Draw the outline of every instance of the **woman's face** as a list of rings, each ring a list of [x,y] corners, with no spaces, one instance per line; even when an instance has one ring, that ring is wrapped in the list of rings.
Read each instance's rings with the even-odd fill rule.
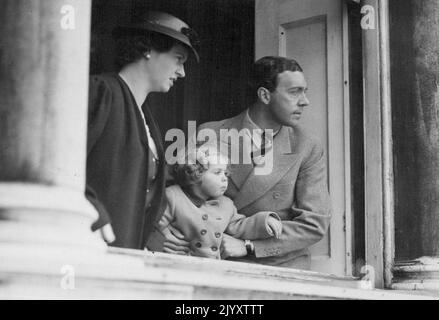
[[[160,52],[153,50],[151,50],[147,65],[147,72],[152,92],[168,92],[178,78],[182,78],[185,76],[184,65],[188,56],[188,50],[185,46],[177,44],[170,49],[172,50],[165,52]]]

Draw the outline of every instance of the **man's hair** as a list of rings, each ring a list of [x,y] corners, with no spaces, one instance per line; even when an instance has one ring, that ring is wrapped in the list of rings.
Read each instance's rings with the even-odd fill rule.
[[[256,61],[254,65],[250,79],[250,83],[251,91],[254,97],[257,98],[257,91],[260,87],[264,87],[271,92],[275,91],[278,84],[278,75],[283,72],[288,70],[293,72],[296,71],[304,72],[296,60],[288,58],[276,56],[266,56]]]
[[[136,61],[141,58],[145,52],[153,49],[159,52],[167,52],[171,50],[173,46],[179,44],[186,47],[188,46],[179,41],[168,36],[153,32],[148,32],[142,31],[142,33],[128,32],[116,34],[114,35],[116,42],[116,51],[117,53],[115,62],[118,68],[121,68],[128,64]]]

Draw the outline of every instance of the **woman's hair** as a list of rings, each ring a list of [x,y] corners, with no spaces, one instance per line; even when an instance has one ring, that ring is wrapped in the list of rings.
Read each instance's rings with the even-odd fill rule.
[[[116,41],[116,59],[115,63],[119,69],[128,64],[136,61],[142,57],[146,51],[149,51],[153,49],[159,52],[167,52],[171,50],[173,46],[180,44],[186,47],[186,45],[179,41],[168,36],[154,32],[145,31],[139,32],[129,32],[120,32],[113,35]]]
[[[250,89],[253,96],[257,97],[257,91],[261,86],[272,92],[276,89],[278,82],[278,75],[283,72],[288,70],[293,72],[296,71],[304,72],[296,60],[289,58],[282,57],[276,56],[266,56],[256,61],[254,65],[250,79]]]
[[[184,160],[177,162],[173,167],[172,174],[175,182],[183,188],[187,188],[201,183],[201,178],[208,169],[210,164],[222,163],[227,164],[227,159],[214,148],[212,147],[201,146],[196,148],[195,151],[187,151],[184,156]]]

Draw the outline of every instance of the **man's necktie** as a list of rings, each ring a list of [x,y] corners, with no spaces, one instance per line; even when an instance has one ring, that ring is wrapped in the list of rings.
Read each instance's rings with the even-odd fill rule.
[[[251,151],[250,155],[253,163],[253,165],[255,165],[260,162],[256,161],[255,162],[255,158],[261,159],[260,158],[265,156],[265,151],[266,153],[265,146],[266,148],[265,134],[265,130],[264,130],[261,136],[261,144],[260,148],[254,151]]]

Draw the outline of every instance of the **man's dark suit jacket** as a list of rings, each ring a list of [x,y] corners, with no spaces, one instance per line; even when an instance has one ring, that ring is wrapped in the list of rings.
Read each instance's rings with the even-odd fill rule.
[[[151,173],[148,178],[151,161],[146,130],[140,112],[132,95],[126,83],[116,73],[90,77],[87,149],[87,182],[86,195],[88,199],[95,207],[99,214],[99,219],[93,225],[91,229],[95,230],[110,222],[116,236],[116,240],[112,245],[121,247],[143,249],[155,221],[159,219],[164,208],[164,171],[165,167],[163,147],[158,127],[147,106],[143,107],[145,117],[158,150],[160,160],[157,166],[157,174],[151,185]],[[147,188],[156,193],[150,203],[146,203]]]

